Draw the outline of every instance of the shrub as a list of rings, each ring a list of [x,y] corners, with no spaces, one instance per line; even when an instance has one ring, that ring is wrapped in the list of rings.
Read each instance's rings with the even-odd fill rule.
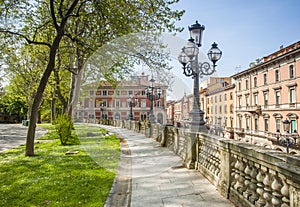
[[[62,145],[66,145],[79,144],[79,141],[77,136],[76,135],[72,135],[72,130],[74,129],[72,120],[71,119],[68,115],[64,114],[60,115],[58,115],[58,116],[54,123],[55,125],[55,130],[58,135]]]

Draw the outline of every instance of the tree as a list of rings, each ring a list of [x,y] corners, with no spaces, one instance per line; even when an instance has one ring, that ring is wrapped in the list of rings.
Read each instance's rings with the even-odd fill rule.
[[[56,67],[57,57],[61,42],[70,40],[76,44],[76,51],[82,52],[91,51],[88,56],[100,45],[119,36],[129,32],[146,30],[148,31],[161,30],[178,31],[182,28],[176,28],[175,21],[180,19],[183,13],[182,11],[172,11],[169,7],[173,4],[178,2],[178,0],[129,1],[121,0],[104,0],[100,1],[94,0],[69,0],[51,1],[38,0],[34,1],[18,0],[13,1],[3,0],[0,9],[0,32],[1,36],[7,45],[12,45],[18,48],[27,44],[42,45],[48,47],[48,54],[46,66],[42,73],[33,101],[30,111],[30,123],[28,130],[26,144],[26,156],[34,156],[34,139],[36,124],[38,116],[38,110],[41,104],[43,95],[50,76]],[[82,68],[85,57],[77,54],[77,68]],[[99,44],[94,44],[96,39]],[[80,26],[78,29],[75,25]],[[77,34],[85,34],[79,36]]]

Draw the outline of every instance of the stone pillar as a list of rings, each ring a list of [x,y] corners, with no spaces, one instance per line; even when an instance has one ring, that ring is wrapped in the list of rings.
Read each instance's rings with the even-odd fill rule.
[[[187,132],[186,135],[186,153],[185,157],[184,164],[188,169],[195,169],[196,157],[196,149],[197,143],[196,145],[197,137],[197,133],[193,132]]]
[[[230,186],[231,165],[231,164],[233,161],[230,156],[229,144],[230,144],[229,142],[225,141],[224,142],[220,142],[221,146],[220,160],[221,160],[220,173],[218,186],[219,190],[224,197],[229,198]]]

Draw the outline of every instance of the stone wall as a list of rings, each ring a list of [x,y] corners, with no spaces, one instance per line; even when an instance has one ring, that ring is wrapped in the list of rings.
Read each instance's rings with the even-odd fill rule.
[[[223,138],[203,132],[196,133],[192,133],[187,130],[171,126],[165,126],[157,124],[149,124],[145,122],[125,121],[118,120],[105,123],[118,127],[122,127],[142,133],[160,143],[162,147],[167,147],[182,158],[184,165],[190,168],[196,169],[212,183],[216,186],[220,193],[232,201],[235,205],[244,207],[265,206],[295,207],[300,206],[300,155],[291,155],[242,142],[235,140]]]

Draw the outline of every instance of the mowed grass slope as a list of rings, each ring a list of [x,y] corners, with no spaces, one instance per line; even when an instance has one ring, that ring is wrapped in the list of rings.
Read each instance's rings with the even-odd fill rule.
[[[80,132],[79,137],[82,145],[62,146],[59,140],[51,138],[52,128],[47,136],[51,141],[44,140],[35,144],[35,150],[36,156],[32,157],[25,157],[24,146],[0,153],[0,206],[99,206],[103,206],[106,200],[116,173],[120,155],[119,142],[115,135],[106,136],[102,136],[103,131],[98,127],[87,125],[75,125],[76,131]],[[77,151],[77,154],[65,155],[69,152]]]

